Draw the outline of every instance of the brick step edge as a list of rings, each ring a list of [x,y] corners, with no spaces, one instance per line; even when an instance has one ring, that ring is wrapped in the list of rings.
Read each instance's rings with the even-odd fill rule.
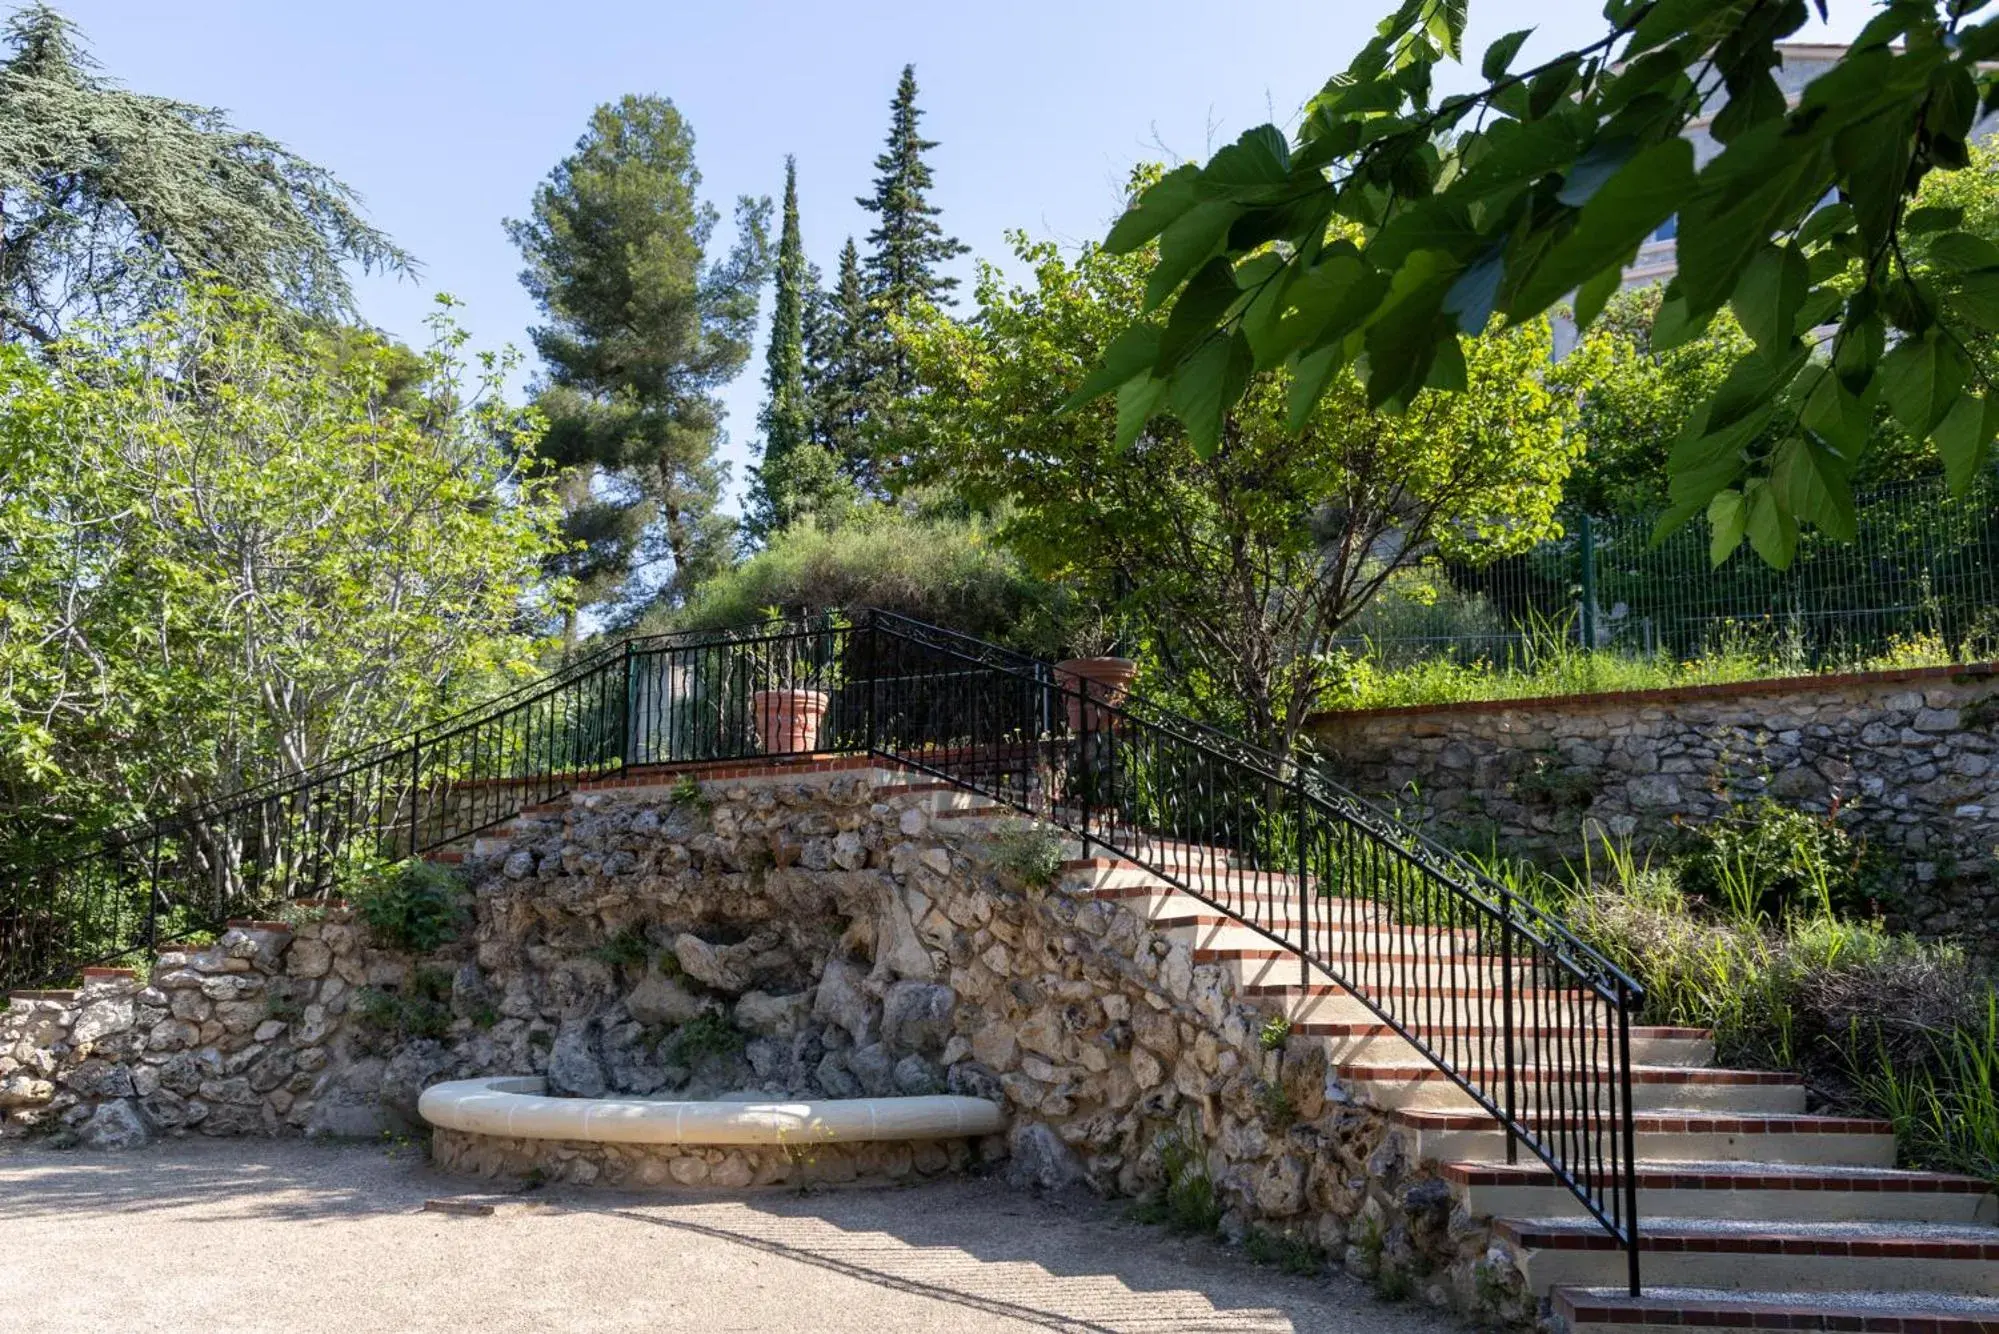
[[[1760,1232],[1739,1231],[1707,1232],[1671,1228],[1668,1221],[1654,1220],[1640,1227],[1639,1245],[1642,1252],[1700,1254],[1812,1256],[1834,1258],[1916,1258],[1979,1262],[1999,1261],[1999,1229],[1991,1229],[1992,1239],[1926,1236],[1916,1233],[1899,1236],[1882,1231],[1883,1224],[1860,1224],[1853,1235],[1787,1231],[1779,1224]],[[1601,1229],[1567,1229],[1527,1220],[1500,1218],[1492,1221],[1496,1234],[1521,1249],[1583,1251],[1622,1250],[1624,1242]]]
[[[1794,1301],[1776,1302],[1709,1297],[1639,1296],[1557,1286],[1548,1296],[1554,1311],[1572,1329],[1583,1323],[1606,1323],[1802,1331],[1851,1331],[1857,1334],[1990,1334],[1999,1327],[1999,1313],[1980,1313],[1943,1306],[1924,1307],[1921,1293],[1883,1294],[1878,1305],[1856,1302],[1849,1297],[1800,1292]]]
[[[1720,1086],[1803,1086],[1802,1076],[1787,1072],[1706,1067],[1648,1066],[1633,1064],[1630,1074],[1634,1084],[1706,1084]],[[1334,1065],[1334,1073],[1347,1080],[1383,1082],[1446,1081],[1452,1076],[1433,1065],[1388,1065],[1370,1062]],[[1456,1072],[1469,1080],[1503,1078],[1505,1070],[1474,1067]],[[1527,1062],[1517,1067],[1525,1084],[1533,1084],[1532,1074],[1544,1068]],[[1549,1070],[1550,1078],[1559,1078],[1574,1072]],[[1593,1072],[1607,1071],[1609,1067],[1591,1067]]]
[[[1291,1030],[1295,1034],[1331,1037],[1380,1036],[1397,1035],[1396,1030],[1388,1024],[1368,1021],[1349,1023],[1307,1021],[1293,1024]],[[1496,1041],[1501,1039],[1501,1028],[1482,1024],[1441,1027],[1411,1023],[1417,1037],[1489,1035]],[[1704,1040],[1711,1036],[1706,1030],[1633,1026],[1630,1031],[1632,1037],[1665,1040]],[[1571,1027],[1515,1028],[1516,1035],[1532,1037],[1571,1036],[1575,1030]],[[1385,992],[1389,995],[1406,993]]]
[[[1734,1190],[1959,1195],[1992,1193],[1993,1186],[1980,1178],[1909,1170],[1896,1175],[1858,1173],[1845,1176],[1836,1170],[1770,1172],[1763,1163],[1740,1163],[1741,1171],[1725,1171],[1718,1165],[1694,1169],[1667,1162],[1641,1163],[1635,1176],[1640,1189]],[[1549,1169],[1539,1164],[1506,1165],[1472,1162],[1444,1163],[1439,1170],[1446,1180],[1469,1187],[1486,1186],[1568,1187]],[[1621,1184],[1622,1175],[1613,1171],[1606,1179]]]
[[[1893,1123],[1869,1119],[1802,1115],[1678,1112],[1656,1113],[1639,1112],[1634,1115],[1634,1129],[1639,1133],[1807,1135],[1812,1134],[1864,1134],[1893,1136]],[[1462,1130],[1498,1130],[1500,1120],[1482,1111],[1398,1109],[1388,1114],[1392,1119],[1419,1129]],[[1558,1126],[1573,1123],[1575,1118],[1552,1115],[1542,1118],[1526,1117],[1521,1120],[1530,1128],[1538,1122]],[[1600,1119],[1607,1125],[1616,1119],[1607,1111]],[[1999,1230],[1994,1230],[1995,1244],[1999,1244]]]

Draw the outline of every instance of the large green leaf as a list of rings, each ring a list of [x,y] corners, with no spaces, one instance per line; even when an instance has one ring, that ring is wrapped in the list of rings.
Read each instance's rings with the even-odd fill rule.
[[[1115,447],[1122,451],[1135,440],[1149,419],[1160,407],[1167,389],[1167,383],[1147,373],[1123,382],[1118,389],[1116,399],[1117,409]]]
[[[1252,356],[1245,340],[1237,334],[1209,341],[1191,356],[1176,372],[1169,391],[1169,404],[1188,432],[1190,442],[1201,457],[1211,457],[1217,447],[1227,411],[1239,397],[1252,370]]]
[[[1707,507],[1707,516],[1710,526],[1709,556],[1712,565],[1719,568],[1741,543],[1747,522],[1747,508],[1741,493],[1732,489],[1717,492]]]
[[[1606,267],[1621,266],[1636,250],[1637,246],[1685,201],[1693,185],[1693,147],[1688,141],[1679,138],[1650,148],[1632,158],[1581,209],[1574,228],[1515,289],[1506,311],[1514,322],[1533,317]]]
[[[1917,439],[1925,438],[1953,407],[1966,375],[1962,360],[1949,338],[1934,328],[1919,337],[1908,338],[1888,352],[1879,365],[1879,375],[1883,396],[1898,421]]]
[[[1481,63],[1481,75],[1489,82],[1494,82],[1505,76],[1512,60],[1532,32],[1531,28],[1511,32],[1498,39],[1488,46]]]
[[[1197,204],[1160,233],[1160,257],[1147,282],[1145,293],[1145,309],[1149,311],[1158,307],[1178,288],[1183,280],[1216,254],[1231,224],[1241,211],[1240,205],[1221,199]]]
[[[1148,188],[1115,224],[1106,239],[1105,248],[1113,253],[1126,253],[1136,249],[1153,239],[1201,201],[1198,186],[1200,169],[1192,164],[1185,164],[1168,173]]]
[[[1933,438],[1945,468],[1947,481],[1954,492],[1963,493],[1982,470],[1992,441],[1999,432],[1999,400],[1989,400],[1973,393],[1961,394],[1935,430]]]
[[[1774,353],[1795,338],[1796,319],[1810,284],[1805,259],[1794,247],[1780,245],[1765,245],[1743,274],[1730,300],[1739,322],[1764,353]]]
[[[1747,512],[1745,531],[1751,546],[1766,564],[1780,570],[1788,568],[1795,550],[1797,530],[1793,517],[1783,506],[1773,486],[1752,481],[1744,489]]]
[[[1175,363],[1200,340],[1211,333],[1226,312],[1241,296],[1232,265],[1226,257],[1217,256],[1206,263],[1189,281],[1173,307],[1157,350],[1156,369],[1161,375],[1170,374]]]
[[[1810,522],[1837,540],[1850,541],[1857,535],[1857,520],[1845,460],[1799,436],[1784,440],[1773,454],[1770,483],[1781,490],[1782,502],[1796,519]]]
[[[1142,324],[1129,327],[1115,339],[1105,352],[1102,361],[1057,411],[1063,413],[1071,412],[1138,375],[1149,371],[1157,360],[1161,331],[1156,325]]]

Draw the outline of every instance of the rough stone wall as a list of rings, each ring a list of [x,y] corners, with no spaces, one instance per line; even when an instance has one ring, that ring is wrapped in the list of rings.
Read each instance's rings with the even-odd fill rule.
[[[1830,811],[1904,868],[1902,901],[1891,905],[1893,924],[1934,936],[1963,936],[1990,954],[1999,954],[1999,732],[1999,684],[1988,674],[1941,669],[1614,695],[1326,714],[1315,720],[1314,733],[1341,780],[1458,840],[1482,847],[1490,841],[1551,858],[1576,855],[1598,828],[1646,848],[1763,793],[1801,809]]]
[[[659,788],[600,792],[516,822],[509,840],[466,863],[471,917],[459,940],[421,960],[376,948],[344,912],[282,932],[232,931],[210,950],[164,957],[152,980],[89,987],[74,1005],[26,1001],[0,1019],[0,1102],[25,1078],[37,1081],[7,1115],[15,1127],[63,1128],[92,1144],[131,1144],[151,1133],[369,1134],[414,1122],[416,1094],[440,1079],[538,1073],[558,1092],[718,1096],[735,1090],[827,1097],[946,1091],[995,1099],[1011,1111],[1010,1131],[975,1146],[978,1158],[1022,1184],[1139,1196],[1160,1186],[1171,1144],[1187,1145],[1231,1235],[1269,1231],[1321,1248],[1359,1274],[1391,1273],[1431,1301],[1518,1320],[1525,1309],[1513,1259],[1426,1166],[1409,1161],[1389,1119],[1348,1099],[1316,1041],[1260,1032],[1261,1015],[1236,999],[1231,978],[1114,902],[1080,899],[994,871],[985,833],[973,822],[935,817],[907,796],[878,798],[875,774],[705,784],[699,799]],[[572,1179],[752,1185],[773,1165],[709,1152],[629,1156],[537,1146],[535,1164]],[[440,1158],[474,1172],[504,1169],[511,1155],[476,1137],[445,1137]],[[896,1177],[901,1156],[886,1148],[853,1169]]]

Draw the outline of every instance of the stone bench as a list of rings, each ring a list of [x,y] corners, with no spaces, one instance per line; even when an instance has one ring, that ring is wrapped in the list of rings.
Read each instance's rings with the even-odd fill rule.
[[[533,1177],[579,1184],[650,1186],[744,1187],[906,1180],[965,1170],[980,1155],[974,1145],[1004,1129],[1003,1108],[984,1099],[950,1096],[815,1100],[665,1101],[634,1098],[585,1099],[547,1096],[540,1077],[499,1077],[446,1082],[424,1090],[418,1112],[435,1130],[431,1143],[432,1161],[444,1171],[491,1179]]]
[[[1003,1109],[986,1099],[945,1095],[799,1101],[666,1101],[638,1098],[579,1098],[546,1096],[544,1080],[534,1077],[495,1077],[440,1083],[422,1092],[417,1110],[431,1126],[473,1134],[518,1138],[630,1144],[763,1145],[967,1138],[996,1133],[1005,1127]]]

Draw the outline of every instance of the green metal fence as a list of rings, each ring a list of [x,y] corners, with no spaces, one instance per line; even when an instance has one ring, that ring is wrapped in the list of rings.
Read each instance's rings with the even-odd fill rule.
[[[1778,654],[1814,667],[1856,663],[1924,641],[1947,652],[1989,656],[1999,649],[1999,481],[1988,475],[1963,496],[1952,496],[1940,479],[1896,484],[1858,499],[1858,537],[1847,543],[1806,531],[1789,570],[1773,570],[1745,547],[1716,569],[1708,562],[1706,522],[1697,519],[1654,546],[1652,516],[1569,519],[1566,534],[1518,556],[1479,566],[1439,563],[1400,575],[1336,643],[1392,666],[1443,655],[1465,663],[1517,661],[1528,646],[1550,635],[1622,654],[1692,658],[1724,648]]]

